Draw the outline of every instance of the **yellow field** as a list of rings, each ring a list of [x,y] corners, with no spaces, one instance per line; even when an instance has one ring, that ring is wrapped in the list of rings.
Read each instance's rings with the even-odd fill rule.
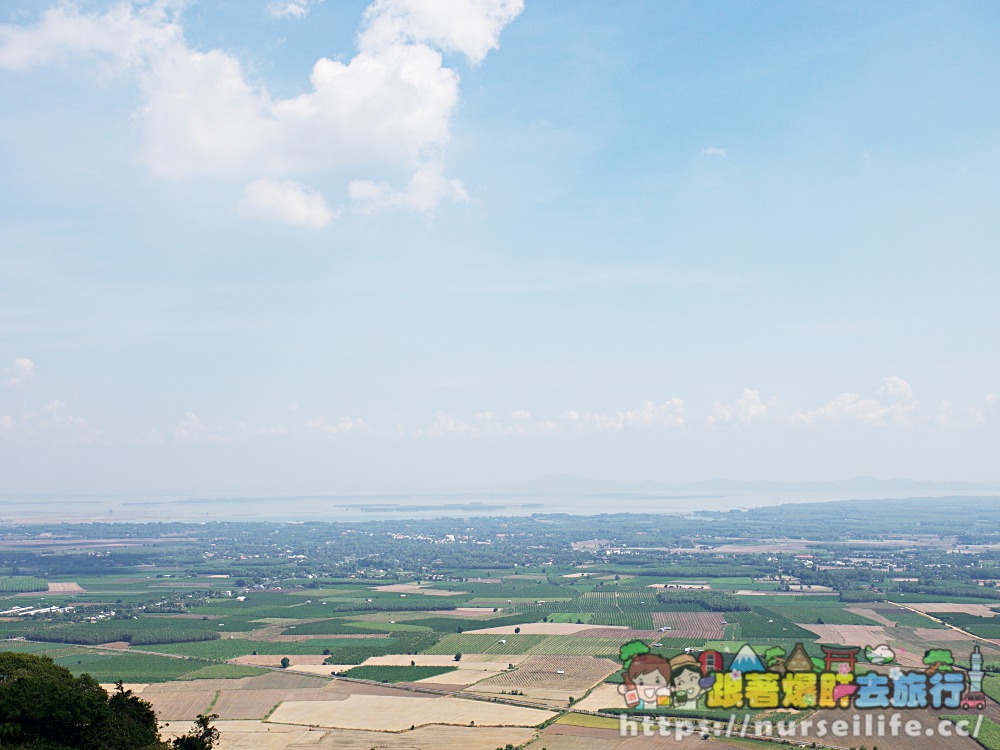
[[[450,725],[503,726],[535,726],[557,715],[550,711],[448,697],[422,697],[352,694],[344,701],[291,701],[282,703],[269,719],[269,723],[292,724],[330,728],[393,732],[408,729],[411,725],[418,726],[437,724]]]
[[[455,671],[442,674],[426,678],[419,681],[419,684],[432,686],[440,684],[445,685],[470,686],[483,680],[494,676],[501,673],[498,669],[491,670],[479,669],[460,669]]]
[[[575,726],[618,730],[620,723],[618,719],[574,713],[569,713],[560,717],[556,720],[556,724]]]
[[[574,708],[590,711],[595,711],[605,708],[610,708],[614,707],[623,708],[625,707],[623,695],[618,692],[618,685],[612,684],[602,683],[595,688],[587,697],[574,704]]]

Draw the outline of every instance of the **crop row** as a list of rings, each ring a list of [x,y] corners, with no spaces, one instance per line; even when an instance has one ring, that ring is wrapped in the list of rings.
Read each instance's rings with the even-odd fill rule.
[[[31,576],[0,576],[0,594],[36,592],[45,591],[48,589],[48,582],[42,578]]]

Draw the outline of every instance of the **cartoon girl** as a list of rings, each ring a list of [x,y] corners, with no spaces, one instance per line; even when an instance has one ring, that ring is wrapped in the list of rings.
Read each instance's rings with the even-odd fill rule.
[[[623,683],[617,690],[624,695],[626,704],[630,708],[637,708],[641,710],[653,709],[659,706],[670,705],[671,666],[669,662],[661,656],[648,653],[641,653],[634,656],[622,673]]]

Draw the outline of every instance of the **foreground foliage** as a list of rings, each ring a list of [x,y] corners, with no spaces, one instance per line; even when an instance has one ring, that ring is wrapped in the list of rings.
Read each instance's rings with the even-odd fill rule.
[[[160,739],[156,716],[151,706],[118,683],[116,692],[110,696],[88,673],[76,677],[47,657],[24,653],[0,652],[0,746],[35,750],[168,750],[207,750],[215,746],[219,732],[210,725],[215,716],[199,717],[195,732],[166,743]]]

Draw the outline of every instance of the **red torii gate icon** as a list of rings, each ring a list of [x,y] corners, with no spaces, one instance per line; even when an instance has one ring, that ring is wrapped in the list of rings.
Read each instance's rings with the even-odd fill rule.
[[[832,668],[835,665],[847,664],[852,672],[854,671],[858,654],[860,647],[841,647],[821,645],[821,648],[824,653],[825,670],[829,672],[839,671]]]

